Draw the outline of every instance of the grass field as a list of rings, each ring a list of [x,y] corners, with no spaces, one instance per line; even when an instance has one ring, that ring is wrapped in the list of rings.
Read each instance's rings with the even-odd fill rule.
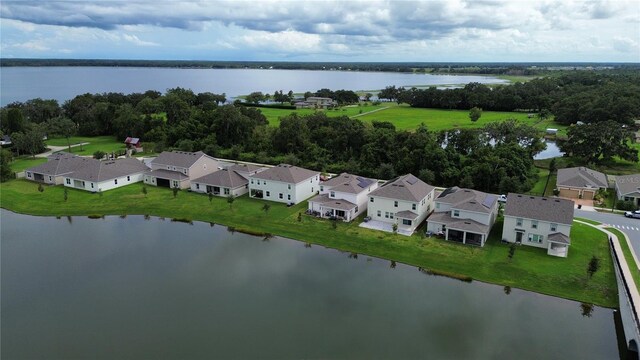
[[[617,306],[617,291],[606,236],[602,233],[585,225],[575,224],[572,231],[573,241],[567,259],[548,256],[545,250],[524,246],[519,246],[512,261],[507,258],[509,247],[500,243],[501,221],[496,224],[488,241],[484,248],[473,247],[422,236],[418,234],[408,237],[358,227],[359,219],[350,224],[338,223],[335,230],[329,221],[302,215],[298,222],[298,215],[307,209],[306,201],[291,207],[272,202],[268,214],[261,210],[265,202],[244,196],[237,198],[230,210],[225,198],[216,197],[210,202],[207,196],[181,191],[175,199],[169,189],[149,187],[147,196],[142,194],[142,184],[135,184],[105,192],[102,196],[69,188],[68,201],[63,200],[63,186],[48,186],[42,194],[37,191],[37,184],[22,180],[14,180],[0,185],[1,206],[12,211],[36,215],[67,216],[141,214],[198,221],[213,222],[234,227],[239,231],[247,231],[259,234],[269,233],[341,250],[387,259],[458,277],[469,277],[481,281],[519,288],[609,307]],[[592,254],[602,258],[602,269],[588,281],[586,269]]]
[[[624,235],[618,230],[614,228],[607,228],[605,229],[613,233],[617,236],[619,241],[621,245],[622,250],[626,260],[629,265],[630,271],[637,288],[640,288],[640,272],[635,264],[636,264]]]
[[[23,157],[15,158],[11,163],[11,170],[14,172],[21,172],[28,168],[41,164],[47,161],[47,158],[34,158],[30,156],[28,157]]]
[[[286,116],[295,113],[299,115],[306,115],[315,113],[316,111],[324,113],[331,117],[346,116],[352,117],[371,111],[382,109],[390,105],[388,104],[383,104],[379,105],[374,105],[352,106],[342,107],[335,110],[325,110],[303,109],[295,109],[297,110],[288,109],[258,108],[265,116],[269,122],[269,125],[275,127],[279,126],[280,121],[280,117]],[[390,106],[394,106],[393,102]]]
[[[69,140],[71,145],[87,142],[90,144],[81,146],[71,147],[71,152],[80,155],[93,155],[93,153],[100,150],[106,153],[110,153],[114,151],[124,150],[125,146],[123,142],[118,140],[113,136],[97,136],[95,137],[71,137]],[[46,145],[57,146],[67,146],[67,138],[56,138],[54,139],[50,139],[46,141]],[[63,151],[69,151],[67,148]]]

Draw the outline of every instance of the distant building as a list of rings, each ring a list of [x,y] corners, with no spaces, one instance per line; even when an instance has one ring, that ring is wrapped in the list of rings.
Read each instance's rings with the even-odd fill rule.
[[[132,149],[136,151],[137,152],[142,152],[143,150],[142,144],[139,138],[130,137],[126,137],[124,144],[125,143],[127,149]]]
[[[309,97],[304,101],[296,102],[294,105],[298,108],[326,109],[337,105],[337,102],[330,98],[322,97]]]
[[[635,206],[640,207],[640,174],[634,174],[630,175],[622,175],[616,176],[615,181],[615,187],[617,199],[621,201],[628,201],[633,202]]]
[[[562,197],[579,199],[593,199],[596,193],[600,189],[604,189],[608,188],[608,183],[607,176],[600,172],[584,167],[574,167],[572,168],[568,168],[558,169],[557,174],[556,188],[558,189]]]

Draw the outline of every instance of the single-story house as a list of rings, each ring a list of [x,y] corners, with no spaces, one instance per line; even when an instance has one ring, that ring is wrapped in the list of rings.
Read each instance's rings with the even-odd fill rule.
[[[216,171],[219,169],[219,161],[201,151],[195,152],[173,151],[164,151],[149,163],[152,170],[144,175],[144,182],[149,185],[183,189],[189,189],[191,184],[190,178],[198,178]]]
[[[434,211],[427,220],[427,231],[433,234],[441,234],[447,240],[480,246],[484,246],[498,213],[498,196],[475,190],[456,187],[452,187],[443,191],[435,200],[435,207]]]
[[[629,201],[633,202],[636,206],[640,207],[640,174],[634,174],[630,175],[624,175],[616,176],[615,181],[615,187],[617,199],[621,201]]]
[[[434,195],[435,188],[419,179],[411,174],[407,174],[398,177],[387,182],[369,194],[369,200],[367,214],[374,221],[393,225],[397,224],[398,233],[408,235],[412,234],[415,230],[424,220],[433,209]]]
[[[558,189],[561,197],[580,199],[593,199],[596,193],[600,189],[604,189],[608,188],[608,183],[607,176],[600,172],[584,167],[574,167],[568,168],[558,169],[557,174],[556,188]]]
[[[307,199],[317,193],[319,189],[319,182],[320,172],[306,169],[287,164],[280,164],[249,176],[249,191],[250,197],[274,201],[289,204],[296,204]]]
[[[232,195],[236,197],[248,193],[248,185],[250,176],[266,169],[266,168],[253,165],[235,164],[229,167],[224,168],[191,181],[191,190],[195,192],[208,193],[219,196],[225,196]]]
[[[150,169],[141,161],[134,158],[121,159],[102,161],[91,159],[87,159],[86,163],[79,169],[64,176],[64,186],[88,191],[92,192],[105,191],[142,181],[145,173]]]
[[[48,162],[29,168],[25,170],[25,178],[28,180],[54,185],[62,184],[64,180],[64,176],[80,169],[90,160],[93,160],[65,152],[60,152],[48,156]]]
[[[312,212],[318,213],[320,217],[327,218],[336,218],[348,222],[354,219],[366,211],[368,202],[368,194],[372,191],[378,188],[377,180],[358,176],[346,173],[343,173],[320,183],[320,193],[308,201],[308,209]]]
[[[503,241],[547,249],[547,254],[554,256],[567,257],[569,247],[571,243],[570,233],[574,215],[574,205],[573,201],[565,199],[543,197],[509,193],[504,212],[504,225],[502,235]]]

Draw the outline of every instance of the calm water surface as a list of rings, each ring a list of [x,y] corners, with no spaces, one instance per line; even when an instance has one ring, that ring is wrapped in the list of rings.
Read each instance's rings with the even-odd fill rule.
[[[461,76],[371,72],[332,71],[283,70],[237,69],[190,69],[111,67],[0,67],[0,106],[16,101],[25,101],[33,98],[56,99],[61,103],[80,94],[87,93],[117,92],[128,93],[155,90],[162,92],[169,88],[180,87],[192,89],[195,93],[202,92],[226,93],[228,97],[248,94],[254,91],[272,93],[278,90],[299,92],[314,91],[322,88],[356,90],[374,90],[393,85],[400,86],[466,84],[470,82],[493,83],[504,83],[504,80],[482,76]]]
[[[30,217],[1,210],[1,334],[3,359],[26,358],[286,358],[483,359],[610,359],[618,357],[612,309],[595,308],[591,317],[582,317],[579,303],[514,289],[508,296],[502,287],[475,282],[469,284],[447,278],[429,276],[403,264],[391,269],[388,262],[363,256],[353,259],[338,251],[315,246],[307,248],[300,242],[276,237],[268,241],[242,234],[230,234],[225,227],[198,223],[192,225],[139,216],[106,219]]]

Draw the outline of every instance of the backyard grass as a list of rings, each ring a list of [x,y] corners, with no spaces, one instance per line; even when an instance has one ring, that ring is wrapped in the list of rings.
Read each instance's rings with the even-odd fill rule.
[[[120,141],[113,136],[98,136],[94,137],[71,137],[69,141],[71,145],[83,143],[90,143],[87,145],[71,147],[71,152],[80,155],[93,155],[94,152],[101,151],[108,153],[125,149],[124,141]],[[46,145],[57,146],[67,146],[67,138],[55,138],[45,141]],[[70,151],[66,147],[63,151]]]
[[[141,214],[195,221],[213,222],[256,234],[273,234],[341,250],[397,261],[429,270],[506,286],[510,286],[608,307],[617,307],[617,290],[606,235],[586,225],[575,224],[572,231],[573,239],[568,259],[546,256],[546,250],[523,246],[518,247],[514,258],[510,262],[507,257],[509,246],[500,243],[502,223],[496,223],[490,238],[484,248],[466,246],[416,234],[410,237],[361,228],[358,226],[361,218],[349,224],[339,223],[334,230],[330,221],[303,215],[298,222],[298,213],[304,213],[307,207],[306,201],[291,207],[273,202],[268,213],[262,210],[263,201],[244,196],[237,198],[230,209],[225,199],[216,197],[210,202],[206,195],[180,191],[175,199],[170,189],[149,187],[146,197],[142,192],[143,184],[135,184],[105,192],[102,196],[74,189],[68,189],[68,201],[64,201],[63,186],[48,186],[42,194],[37,191],[37,184],[23,180],[13,180],[0,185],[1,207],[20,213],[48,216],[69,216]],[[592,254],[602,258],[601,270],[588,280],[586,270]]]
[[[28,168],[41,164],[48,160],[45,158],[34,158],[30,156],[28,157],[22,157],[16,158],[12,161],[10,165],[13,172],[21,172]]]
[[[625,258],[629,266],[630,271],[637,288],[640,289],[640,271],[637,267],[634,259],[628,244],[623,234],[618,230],[614,228],[606,228],[606,230],[611,232],[615,234],[618,238],[620,244]]]
[[[640,173],[640,162],[632,162],[615,158],[609,162],[597,164],[586,164],[581,159],[569,156],[564,156],[560,157],[556,157],[556,166],[558,169],[578,166],[587,166],[592,169],[602,172],[608,175],[616,175],[635,174]],[[551,159],[534,160],[536,167],[543,168],[548,168]]]

